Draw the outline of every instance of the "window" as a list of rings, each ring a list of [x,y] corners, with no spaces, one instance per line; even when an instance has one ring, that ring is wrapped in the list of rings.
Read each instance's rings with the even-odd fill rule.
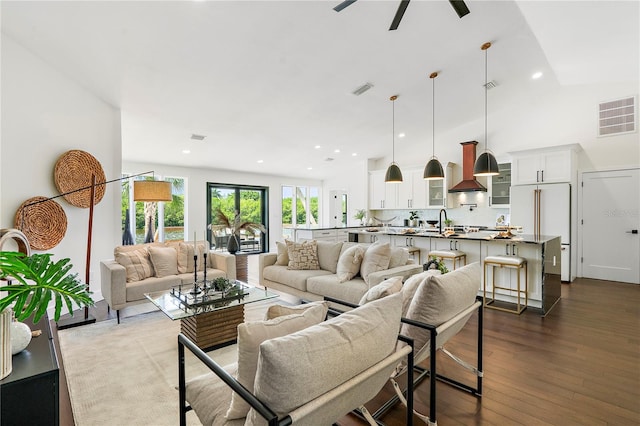
[[[185,179],[177,177],[167,177],[163,179],[172,183],[172,202],[134,202],[133,197],[133,180],[140,180],[153,179],[149,176],[137,176],[122,180],[122,196],[121,200],[122,212],[121,218],[123,237],[123,244],[140,244],[145,242],[154,241],[184,240],[184,207],[185,203],[184,188]],[[130,174],[124,174],[125,179]]]
[[[282,225],[284,238],[292,238],[292,228],[314,226],[319,224],[319,195],[320,189],[317,187],[282,186]]]
[[[229,222],[233,221],[236,211],[240,213],[240,221],[262,224],[267,228],[268,187],[263,187],[208,183],[207,218],[207,223],[214,225],[220,225],[215,213],[219,210],[225,215]],[[253,234],[243,231],[240,237],[240,252],[262,252],[268,245],[267,238],[268,234],[261,233]],[[227,229],[218,229],[214,227],[208,229],[208,238],[215,250],[225,250],[231,230]]]

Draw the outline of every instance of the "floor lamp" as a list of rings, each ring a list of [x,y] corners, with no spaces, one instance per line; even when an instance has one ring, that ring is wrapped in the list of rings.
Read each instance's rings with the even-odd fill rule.
[[[105,185],[109,183],[118,182],[130,178],[155,173],[152,171],[146,172],[97,183],[95,174],[92,174],[91,181],[91,185],[60,194],[56,196],[34,202],[24,206],[22,212],[22,223],[20,229],[23,233],[24,213],[28,207],[81,191],[90,190],[90,195],[87,244],[85,271],[85,284],[88,292],[90,285],[90,268],[92,237],[93,213],[95,202],[95,188],[100,185]],[[134,182],[134,200],[147,202],[172,201],[171,186],[171,182],[151,180]],[[97,320],[89,314],[89,309],[85,305],[83,318],[74,317],[72,312],[70,316],[61,317],[57,324],[57,328],[62,329],[69,328],[93,323]],[[139,183],[143,183],[143,185],[136,185]]]

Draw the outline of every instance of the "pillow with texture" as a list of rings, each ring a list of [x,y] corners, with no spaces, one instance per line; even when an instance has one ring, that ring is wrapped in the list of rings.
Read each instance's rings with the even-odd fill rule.
[[[390,260],[389,264],[388,269],[390,269],[406,265],[408,261],[409,257],[409,252],[407,248],[403,247],[393,247],[390,251]]]
[[[402,298],[397,294],[367,304],[295,333],[265,341],[260,346],[260,354],[254,386],[256,396],[268,406],[279,416],[286,414],[332,389],[382,360],[393,352],[399,330]],[[255,410],[251,410],[245,424],[256,424],[258,415]],[[319,421],[314,424],[328,424]]]
[[[365,248],[359,245],[353,245],[346,250],[340,255],[336,269],[336,272],[339,282],[342,283],[350,280],[357,275],[360,270],[363,257],[365,252]]]
[[[326,318],[327,306],[320,304],[311,307],[297,314],[283,316],[267,321],[246,322],[238,325],[238,338],[237,342],[238,362],[237,380],[250,392],[254,392],[254,380],[256,373],[260,346],[264,341],[296,332],[321,322]],[[235,419],[245,417],[249,411],[250,407],[245,401],[234,392],[232,396],[231,403],[226,414],[226,419]],[[289,356],[297,356],[290,352]]]
[[[121,265],[125,267],[126,273],[126,282],[136,282],[153,276],[154,274],[153,264],[151,262],[147,248],[143,248],[138,250],[117,252],[115,254],[115,260]]]
[[[435,326],[441,325],[475,302],[477,293],[481,284],[481,269],[478,261],[443,275],[433,274],[429,275],[417,274],[423,276],[409,306],[406,317],[418,321]],[[429,340],[429,331],[406,324],[402,324],[401,334],[414,339],[416,351],[420,350]]]
[[[276,242],[277,252],[277,259],[275,264],[277,265],[284,266],[288,266],[289,260],[287,247],[286,243],[282,242]]]
[[[368,277],[372,272],[375,272],[388,269],[389,265],[391,248],[389,243],[376,242],[367,248],[364,254],[360,271],[360,275],[364,278],[365,283],[369,284]]]
[[[400,292],[403,286],[403,279],[402,275],[397,277],[391,277],[383,281],[379,284],[369,289],[363,296],[359,302],[360,306],[378,299]]]
[[[296,314],[300,314],[308,309],[318,305],[321,305],[325,307],[325,311],[324,313],[325,319],[329,306],[328,302],[322,301],[315,301],[317,302],[305,303],[299,305],[291,306],[277,304],[269,306],[265,315],[265,320],[270,320],[282,316]]]
[[[317,241],[317,245],[318,259],[320,269],[328,271],[332,273],[336,273],[336,269],[338,260],[340,255],[343,242],[339,242]]]
[[[155,276],[159,278],[178,274],[177,263],[177,251],[171,247],[160,247],[150,246],[148,249],[150,258],[155,271]]]
[[[314,240],[310,240],[299,243],[291,242],[293,241],[286,240],[287,249],[289,258],[288,269],[297,270],[315,270],[320,269],[319,266],[317,251],[317,242]]]

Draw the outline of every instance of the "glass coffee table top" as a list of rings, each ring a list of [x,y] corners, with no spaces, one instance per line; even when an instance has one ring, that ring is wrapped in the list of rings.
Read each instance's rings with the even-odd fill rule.
[[[145,297],[149,300],[173,320],[187,318],[204,313],[221,310],[237,306],[279,297],[278,294],[236,280],[223,291],[217,290],[210,286],[204,287],[200,281],[197,286],[193,284],[185,284],[166,290],[156,292],[146,293]]]

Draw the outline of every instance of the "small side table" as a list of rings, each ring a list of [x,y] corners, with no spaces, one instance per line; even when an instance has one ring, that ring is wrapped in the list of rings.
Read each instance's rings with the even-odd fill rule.
[[[248,280],[248,254],[243,254],[235,253],[236,263],[236,279],[247,284]]]

